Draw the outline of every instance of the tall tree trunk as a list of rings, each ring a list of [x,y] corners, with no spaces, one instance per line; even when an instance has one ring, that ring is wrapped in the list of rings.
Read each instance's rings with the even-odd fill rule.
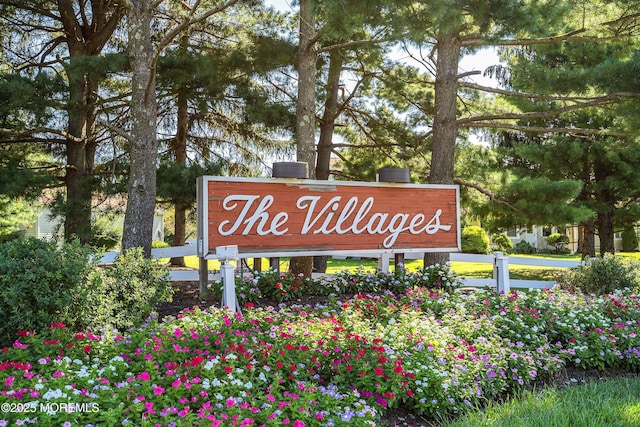
[[[323,180],[328,180],[330,173],[330,161],[333,148],[333,139],[335,124],[338,114],[338,98],[340,83],[340,79],[343,63],[343,56],[341,52],[332,49],[329,59],[329,67],[326,88],[327,95],[324,106],[323,118],[320,121],[320,131],[317,151],[316,172],[316,179]]]
[[[298,70],[298,97],[296,105],[296,119],[297,161],[307,162],[310,178],[315,178],[316,151],[315,146],[315,134],[316,66],[317,54],[314,46],[315,30],[315,23],[313,11],[310,0],[300,0],[299,23]],[[292,273],[297,275],[301,274],[310,277],[313,269],[313,257],[292,257],[290,261],[290,269]]]
[[[600,244],[600,254],[603,255],[607,253],[615,253],[614,236],[614,223],[613,221],[615,209],[615,196],[611,194],[611,190],[605,188],[597,190],[596,200],[599,202],[597,212],[596,220]],[[595,182],[600,183],[604,183],[611,174],[612,166],[603,155],[594,159],[594,174]]]
[[[187,95],[182,91],[178,92],[177,129],[176,135],[173,146],[173,150],[175,155],[175,163],[186,167],[187,155],[188,113]],[[173,246],[183,246],[186,238],[186,214],[188,207],[186,203],[181,199],[176,199],[174,203],[175,218],[174,219],[174,233]],[[185,266],[184,257],[175,257],[171,259],[171,265],[178,266]]]
[[[461,47],[460,40],[454,36],[444,36],[438,39],[435,85],[435,107],[432,140],[432,150],[430,172],[428,180],[429,184],[453,184],[455,151],[458,127],[457,123],[458,67]],[[442,265],[449,261],[449,253],[425,253],[424,260],[425,267],[431,265],[438,264]]]
[[[77,66],[73,61],[99,55],[120,21],[123,8],[109,1],[97,0],[81,5],[83,18],[90,20],[91,26],[78,21],[75,4],[69,0],[59,0],[57,4],[64,35],[70,54],[70,61],[65,70],[69,84],[68,123],[67,131],[70,136],[66,143],[67,167],[65,177],[66,195],[64,233],[66,239],[78,238],[84,244],[90,244],[94,165],[96,146],[97,95],[99,87],[98,77],[88,74],[85,67]]]
[[[595,227],[594,220],[592,219],[582,223],[580,228],[581,240],[581,259],[591,258],[595,257]]]
[[[156,196],[156,171],[157,149],[156,133],[157,111],[155,92],[156,88],[155,73],[155,54],[151,40],[151,20],[152,12],[150,0],[133,0],[130,4],[128,19],[129,54],[132,71],[132,92],[131,101],[132,123],[130,149],[130,170],[127,205],[125,215],[122,246],[124,250],[137,247],[142,247],[146,256],[150,256]]]
[[[314,46],[315,30],[315,20],[310,0],[300,0],[300,10],[298,60],[298,82],[296,112],[296,145],[297,161],[306,162],[309,166],[310,179],[315,177],[316,152],[315,143],[316,133],[315,112],[316,90],[316,68],[317,54]]]
[[[86,244],[91,242],[92,180],[95,149],[91,149],[90,144],[95,144],[95,136],[96,106],[95,99],[97,91],[97,85],[84,74],[72,68],[67,71],[69,77],[70,99],[68,111],[68,132],[71,137],[67,140],[66,147],[67,166],[65,179],[66,191],[64,234],[66,240],[77,238],[81,243]]]
[[[320,133],[317,151],[316,170],[316,179],[321,180],[328,180],[330,173],[330,162],[333,149],[333,138],[335,126],[335,122],[338,115],[338,98],[340,82],[340,78],[343,64],[343,56],[341,52],[332,49],[329,59],[329,68],[326,89],[327,96],[325,101],[323,117],[320,122]],[[328,256],[315,256],[313,263],[313,270],[320,273],[326,272],[328,260]]]
[[[615,254],[614,235],[614,226],[613,219],[614,211],[611,209],[605,212],[599,212],[597,216],[598,232],[600,240],[600,255],[604,255],[607,253]]]

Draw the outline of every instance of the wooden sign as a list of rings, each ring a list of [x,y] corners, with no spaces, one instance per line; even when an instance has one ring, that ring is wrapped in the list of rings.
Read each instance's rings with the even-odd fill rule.
[[[264,255],[281,256],[358,253],[362,254],[388,252],[443,252],[460,251],[459,210],[459,190],[457,186],[326,181],[291,179],[260,179],[217,177],[201,177],[198,182],[198,233],[201,256],[215,257],[215,248],[219,246],[237,245],[240,253],[247,257]]]

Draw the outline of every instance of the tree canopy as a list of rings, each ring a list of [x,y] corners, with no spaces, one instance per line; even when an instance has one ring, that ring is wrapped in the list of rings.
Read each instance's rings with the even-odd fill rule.
[[[5,213],[47,188],[61,193],[59,212],[65,219],[64,235],[90,244],[95,198],[116,189],[127,194],[123,248],[150,247],[153,213],[157,200],[176,205],[176,238],[183,241],[184,214],[193,205],[163,179],[218,164],[226,174],[267,175],[271,161],[294,157],[309,164],[313,177],[372,180],[381,166],[409,166],[417,182],[462,185],[464,211],[497,230],[517,223],[578,223],[600,235],[606,252],[614,229],[638,220],[638,130],[640,126],[640,94],[639,5],[637,1],[466,0],[374,1],[299,0],[290,11],[279,12],[254,0],[158,1],[28,1],[0,0],[0,95],[7,101],[0,106],[0,191]],[[496,78],[495,86],[482,86],[472,78],[484,70],[461,70],[460,59],[489,47],[499,52],[500,62],[484,72]],[[442,261],[438,255],[424,261]]]

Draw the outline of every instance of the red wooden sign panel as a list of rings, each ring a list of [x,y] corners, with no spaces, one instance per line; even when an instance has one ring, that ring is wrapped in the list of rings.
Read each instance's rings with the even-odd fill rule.
[[[459,195],[457,186],[443,186],[379,183],[363,183],[285,179],[257,179],[214,177],[202,177],[200,183],[199,215],[206,254],[218,246],[237,245],[240,253],[327,252],[378,250],[400,252],[404,250],[459,251]]]

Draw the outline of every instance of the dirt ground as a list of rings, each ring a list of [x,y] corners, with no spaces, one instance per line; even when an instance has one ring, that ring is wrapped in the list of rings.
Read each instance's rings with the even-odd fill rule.
[[[172,302],[160,305],[157,309],[160,319],[170,316],[177,316],[183,309],[197,306],[203,309],[212,306],[220,307],[220,301],[209,299],[201,300],[199,294],[199,282],[173,282],[174,293]],[[569,367],[550,378],[545,379],[533,385],[537,389],[547,386],[561,388],[582,384],[593,380],[597,381],[612,378],[639,375],[621,371],[610,371],[602,372],[595,370],[588,370],[577,368]],[[400,407],[388,411],[382,420],[381,427],[436,427],[440,425],[437,421],[428,419],[413,413],[405,408]],[[322,301],[323,297],[310,296],[289,302],[289,304],[307,304],[314,305]],[[258,305],[278,305],[271,301],[261,301]]]

